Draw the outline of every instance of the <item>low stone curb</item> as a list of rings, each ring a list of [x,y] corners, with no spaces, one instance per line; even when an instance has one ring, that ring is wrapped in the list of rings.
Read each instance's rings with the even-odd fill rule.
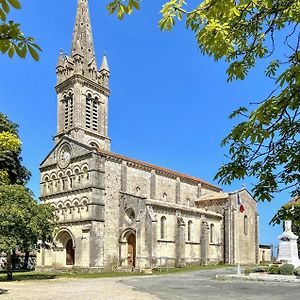
[[[253,281],[259,281],[278,282],[294,282],[300,283],[300,278],[299,276],[289,275],[290,276],[284,275],[277,275],[265,274],[255,273],[251,273],[248,275],[243,275],[245,274],[240,275],[234,274],[224,274],[216,275],[216,278],[221,280],[228,279],[235,279]]]

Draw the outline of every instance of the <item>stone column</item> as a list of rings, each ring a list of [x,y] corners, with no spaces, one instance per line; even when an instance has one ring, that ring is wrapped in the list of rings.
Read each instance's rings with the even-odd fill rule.
[[[75,266],[86,267],[90,267],[90,248],[91,244],[90,237],[90,225],[89,225],[82,227],[82,233],[81,240],[78,239],[75,250]]]
[[[209,245],[209,226],[207,222],[205,217],[203,218],[202,219],[201,229],[200,246],[200,255],[201,261],[203,265],[207,265],[208,261]]]
[[[128,171],[127,167],[127,163],[126,161],[122,161],[121,174],[121,191],[126,192],[127,192],[127,171]]]
[[[180,179],[178,176],[176,179],[176,204],[180,204],[181,200],[181,184]]]
[[[176,222],[175,237],[175,267],[180,267],[185,266],[185,223],[181,215],[181,211],[176,211],[177,223]]]
[[[148,258],[148,266],[145,267],[155,267],[156,265],[156,251],[157,229],[157,221],[154,215],[154,212],[152,207],[150,206],[146,206],[145,227],[145,241],[146,251]]]
[[[150,198],[152,199],[156,199],[156,174],[155,170],[152,170],[151,172],[150,187]]]
[[[197,188],[197,198],[200,198],[202,195],[202,187],[201,183],[198,183]]]

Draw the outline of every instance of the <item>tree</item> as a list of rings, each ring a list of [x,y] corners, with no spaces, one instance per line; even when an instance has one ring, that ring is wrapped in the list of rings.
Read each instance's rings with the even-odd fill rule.
[[[294,197],[300,194],[300,144],[299,140],[300,124],[299,118],[300,88],[300,34],[299,30],[300,12],[300,0],[205,0],[192,10],[186,10],[187,4],[184,0],[170,0],[164,4],[161,10],[162,17],[159,23],[160,29],[170,31],[177,21],[185,20],[186,27],[193,32],[201,52],[209,56],[213,56],[215,60],[225,60],[229,65],[227,70],[228,82],[237,79],[243,80],[260,59],[264,59],[267,64],[264,74],[274,81],[274,88],[266,99],[260,99],[252,104],[252,108],[241,107],[232,113],[229,118],[243,118],[242,122],[238,123],[222,142],[222,146],[229,146],[228,162],[221,166],[215,177],[221,184],[229,184],[236,179],[242,179],[249,176],[258,179],[253,189],[254,197],[258,199],[271,201],[274,193],[288,189]],[[140,0],[114,0],[106,6],[111,14],[116,13],[119,19],[123,18],[125,14],[131,14],[134,9],[139,9]]]
[[[36,250],[42,247],[47,247],[53,240],[53,234],[56,227],[56,222],[53,210],[49,205],[40,205],[34,200],[32,192],[24,186],[30,178],[30,173],[21,163],[21,143],[18,134],[18,125],[8,120],[7,116],[0,113],[0,253],[5,252],[7,256],[7,279],[12,281],[12,254],[17,250],[25,252],[32,250]]]
[[[32,37],[28,37],[24,36],[19,24],[11,20],[7,22],[7,18],[11,8],[16,9],[21,9],[21,4],[19,0],[1,0],[0,3],[0,50],[3,54],[7,54],[11,59],[15,53],[21,58],[25,58],[28,52],[29,52],[33,59],[37,61],[39,60],[39,55],[38,51],[42,51],[40,47],[35,43],[35,39]]]
[[[21,143],[18,134],[18,125],[8,120],[7,116],[1,113],[0,114],[0,183],[11,184],[16,184],[25,185],[30,177],[30,172],[21,164],[22,160],[21,153]]]
[[[13,251],[18,250],[24,252],[32,250],[36,250],[42,247],[47,247],[53,240],[53,233],[56,226],[55,217],[53,213],[53,209],[48,205],[40,205],[34,200],[31,192],[22,185],[0,185],[0,252],[3,252],[7,254],[7,279],[12,281],[12,263],[11,259]]]

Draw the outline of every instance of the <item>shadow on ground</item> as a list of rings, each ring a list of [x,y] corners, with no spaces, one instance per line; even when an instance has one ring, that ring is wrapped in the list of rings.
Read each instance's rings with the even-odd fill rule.
[[[8,291],[9,290],[1,289],[0,290],[0,296],[2,294],[6,294]]]
[[[45,280],[54,279],[58,276],[54,274],[35,274],[25,273],[25,272],[23,273],[13,274],[13,281],[19,281],[38,280]],[[8,282],[6,276],[6,274],[1,274],[0,277],[0,282]],[[1,295],[1,291],[0,293]]]

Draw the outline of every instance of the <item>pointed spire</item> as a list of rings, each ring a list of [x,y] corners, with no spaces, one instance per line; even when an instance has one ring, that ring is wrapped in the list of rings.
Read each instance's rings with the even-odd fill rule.
[[[109,72],[110,71],[107,60],[107,58],[105,52],[102,59],[101,68],[100,66],[100,71],[105,70]]]
[[[62,49],[60,49],[59,57],[57,65],[57,67],[63,67],[64,65],[64,55]]]
[[[87,66],[95,57],[91,25],[88,6],[88,0],[78,0],[77,12],[74,30],[73,35],[72,47],[71,56],[78,54],[82,55],[84,57],[85,63]]]

